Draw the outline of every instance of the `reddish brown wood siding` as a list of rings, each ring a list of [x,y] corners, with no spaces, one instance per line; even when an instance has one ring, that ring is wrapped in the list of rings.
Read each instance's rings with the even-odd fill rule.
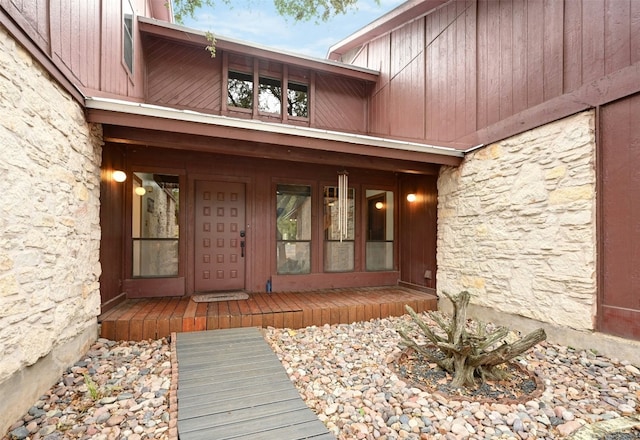
[[[181,214],[186,216],[181,226],[182,266],[184,270],[176,280],[184,284],[184,290],[188,295],[194,291],[194,216],[195,184],[201,180],[213,180],[225,182],[242,182],[246,188],[246,291],[264,292],[267,279],[272,278],[274,287],[281,291],[317,288],[386,285],[395,284],[399,277],[398,271],[366,272],[363,224],[358,223],[358,241],[356,245],[354,271],[347,273],[323,273],[323,232],[320,225],[323,206],[321,195],[324,185],[337,185],[337,171],[345,168],[311,163],[296,163],[274,160],[135,146],[124,147],[109,143],[105,146],[104,160],[107,167],[123,166],[130,173],[136,170],[169,170],[184,177],[181,181]],[[311,275],[276,275],[275,193],[277,183],[309,185],[313,188],[313,200]],[[102,218],[104,236],[101,244],[103,301],[117,296],[122,290],[130,289],[132,295],[150,295],[155,289],[156,297],[167,283],[161,281],[148,288],[143,286],[143,280],[130,280],[127,255],[131,252],[127,245],[130,213],[122,199],[132,188],[126,183],[117,185],[103,181],[102,194],[104,208]],[[420,232],[402,237],[396,236],[396,247],[401,250],[404,243],[415,242],[406,258],[423,277],[426,266],[435,272],[435,176],[426,177],[414,176],[410,180],[418,182],[420,194],[427,194],[432,203],[411,214],[412,227]],[[365,189],[386,189],[395,191],[399,207],[398,178],[395,172],[348,167],[350,186],[355,189],[359,207],[355,217],[364,221],[362,210],[366,206]],[[407,278],[408,282],[424,285],[424,276],[420,282]],[[396,254],[393,261],[399,261]]]
[[[327,74],[317,74],[315,82],[315,99],[311,104],[314,115],[313,127],[332,129],[351,132],[365,133],[367,129],[367,95],[368,91],[364,82]]]
[[[155,104],[179,108],[186,108],[206,112],[219,113],[221,106],[222,78],[222,57],[212,58],[203,47],[181,46],[162,39],[149,38],[145,45],[146,64],[147,102]]]
[[[141,98],[144,89],[142,72],[144,71],[142,51],[139,34],[134,36],[134,74],[130,76],[123,62],[123,46],[122,42],[123,24],[121,1],[96,1],[62,0],[58,1],[36,0],[22,1],[0,0],[0,4],[55,65],[63,73],[88,96],[117,96]],[[146,0],[131,0],[136,15],[147,14],[150,8]],[[134,34],[138,25],[134,19]]]
[[[405,175],[401,177],[398,198],[400,209],[399,236],[400,256],[399,255],[401,281],[415,285],[431,288],[436,288],[436,250],[437,228],[437,178],[433,176]],[[410,193],[416,194],[416,200],[412,202],[407,201],[406,196]]]
[[[534,0],[461,0],[450,2],[420,19],[412,21],[391,32],[368,43],[355,61],[381,71],[380,79],[371,97],[370,128],[372,133],[435,143],[491,142],[589,107],[608,102],[640,88],[640,84],[631,85],[619,74],[640,61],[640,3],[633,0],[548,1]],[[600,82],[595,90],[591,85],[594,80]],[[563,97],[573,92],[576,97]]]
[[[100,253],[100,259],[102,271],[100,277],[101,302],[103,306],[102,312],[107,310],[118,303],[118,298],[123,291],[122,284],[124,277],[123,268],[124,264],[124,213],[125,185],[114,181],[111,177],[113,170],[125,170],[125,160],[123,148],[115,147],[103,149],[101,180],[100,209],[101,240]]]
[[[600,165],[602,172],[601,177],[600,216],[601,244],[600,242],[601,289],[599,313],[599,330],[628,338],[640,339],[640,206],[637,201],[640,189],[640,126],[637,121],[640,110],[640,94],[634,96],[603,107],[600,113],[601,129]]]

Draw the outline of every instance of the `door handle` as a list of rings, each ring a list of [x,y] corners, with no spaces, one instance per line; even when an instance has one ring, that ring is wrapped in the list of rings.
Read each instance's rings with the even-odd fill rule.
[[[244,258],[245,256],[245,242],[243,239],[240,243],[241,251],[241,257]]]

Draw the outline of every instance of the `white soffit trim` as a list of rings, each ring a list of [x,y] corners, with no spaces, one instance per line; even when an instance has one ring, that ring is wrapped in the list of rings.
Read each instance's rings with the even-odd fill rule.
[[[193,111],[114,99],[94,97],[87,97],[85,101],[86,108],[90,109],[123,113],[141,116],[145,116],[225,127],[310,138],[392,149],[396,150],[420,152],[453,157],[464,157],[464,151],[449,147],[430,145],[356,134],[267,122],[207,114]]]

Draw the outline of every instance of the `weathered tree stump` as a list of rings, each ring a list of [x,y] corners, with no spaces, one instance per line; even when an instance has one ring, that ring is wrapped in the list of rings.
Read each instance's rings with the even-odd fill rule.
[[[547,338],[545,331],[541,328],[512,343],[504,341],[510,330],[502,326],[488,332],[485,324],[477,323],[474,334],[469,333],[469,328],[466,317],[470,296],[465,290],[455,297],[445,293],[452,303],[454,308],[454,313],[450,322],[445,322],[436,314],[430,312],[430,316],[443,331],[446,336],[441,336],[432,330],[410,306],[405,306],[413,321],[427,338],[443,355],[438,354],[428,347],[417,343],[403,328],[398,330],[406,346],[411,347],[431,362],[453,375],[452,385],[458,387],[471,386],[475,384],[476,380],[500,380],[505,379],[505,370],[499,367]]]

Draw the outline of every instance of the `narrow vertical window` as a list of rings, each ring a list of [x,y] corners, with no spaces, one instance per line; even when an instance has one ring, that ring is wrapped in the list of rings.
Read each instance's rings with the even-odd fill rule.
[[[367,206],[366,269],[369,271],[374,271],[393,270],[394,266],[393,254],[394,238],[394,205],[393,192],[381,190],[366,190]]]
[[[133,176],[132,213],[132,244],[133,254],[132,277],[170,277],[178,275],[179,247],[179,176],[136,172]]]
[[[311,263],[311,187],[304,185],[277,185],[276,245],[277,249],[277,274],[301,274],[310,273]]]
[[[134,18],[133,9],[129,0],[123,0],[123,56],[124,62],[131,74],[133,74],[133,50],[134,46],[133,41],[133,30]]]
[[[288,82],[287,99],[287,107],[288,115],[295,117],[308,118],[308,85],[292,82]]]
[[[259,79],[259,111],[269,113],[280,114],[282,110],[282,85],[280,80],[261,76]]]
[[[228,87],[227,102],[229,106],[248,109],[252,109],[253,103],[253,75],[246,73],[234,71],[229,71],[228,78]]]
[[[338,187],[330,186],[324,187],[324,229],[325,233],[324,252],[324,270],[327,272],[346,272],[354,270],[355,210],[355,188],[348,188],[346,204],[346,223],[341,226],[341,222],[339,218],[339,206]]]

